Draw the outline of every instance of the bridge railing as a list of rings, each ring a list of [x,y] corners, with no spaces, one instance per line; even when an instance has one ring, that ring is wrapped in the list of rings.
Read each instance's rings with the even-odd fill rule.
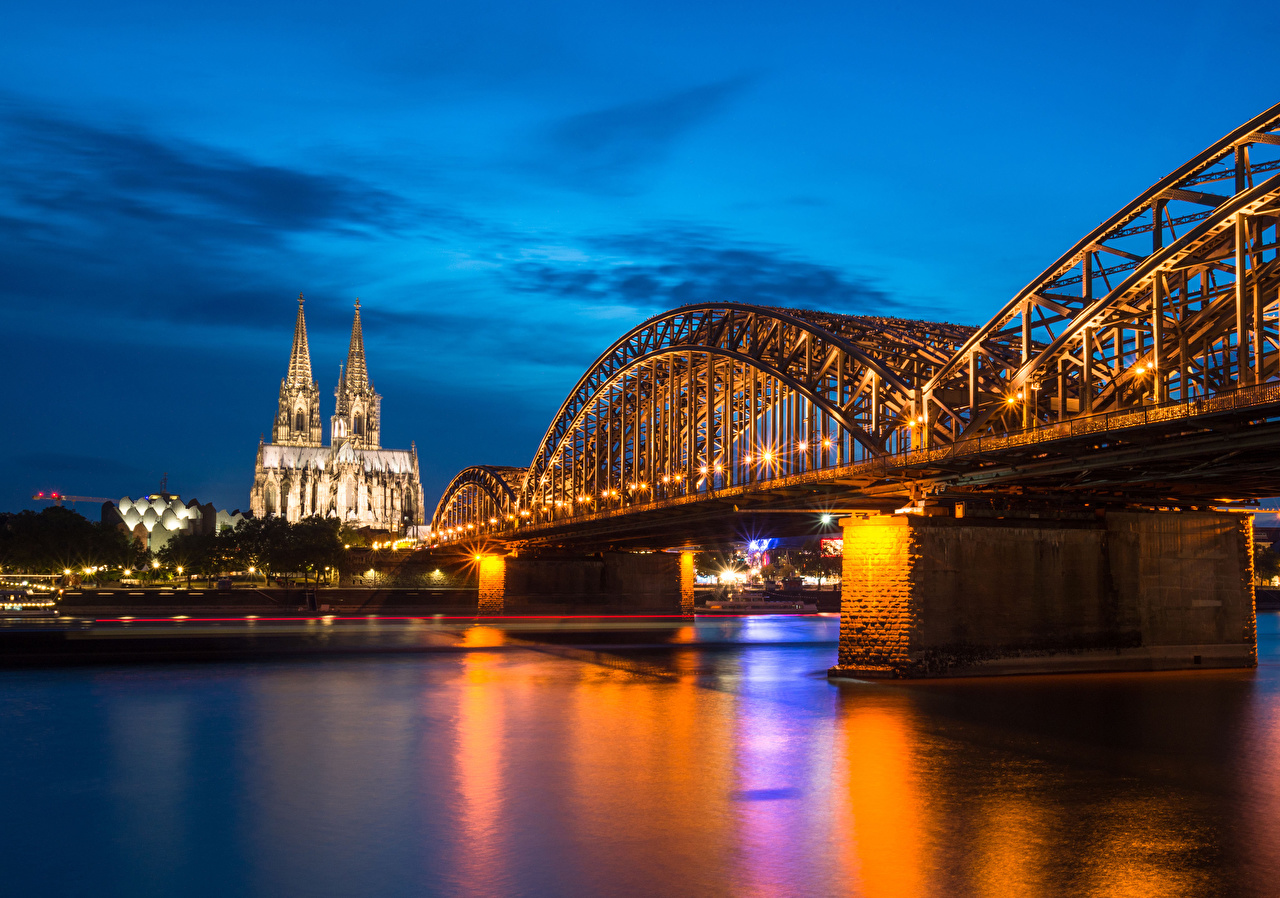
[[[778,478],[597,510],[548,521],[525,521],[515,532],[608,520],[632,512],[672,508],[695,503],[711,497],[730,499],[766,488],[800,486],[846,477],[866,477],[887,476],[906,467],[962,457],[971,457],[1012,448],[1084,436],[1101,435],[1157,424],[1161,424],[1271,405],[1280,407],[1280,381],[1231,389],[1214,395],[1147,405],[1137,408],[1080,416],[1064,421],[1020,430],[963,439],[939,447],[911,449],[844,466],[813,470]]]
[[[924,448],[910,448],[891,457],[916,461],[976,454],[1075,437],[1109,433],[1117,431],[1280,403],[1280,381],[1239,387],[1209,395],[1144,405],[1140,407],[1079,416],[1055,423],[1043,424],[1019,430],[962,439],[938,447]]]

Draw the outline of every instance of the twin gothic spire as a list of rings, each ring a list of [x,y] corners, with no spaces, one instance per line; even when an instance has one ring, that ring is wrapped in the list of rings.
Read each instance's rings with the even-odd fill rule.
[[[335,392],[337,406],[332,421],[331,439],[335,443],[349,439],[359,448],[379,448],[380,398],[369,382],[360,315],[360,302],[357,297],[347,360]],[[313,379],[303,306],[305,298],[300,293],[288,374],[282,384],[279,410],[274,442],[296,445],[320,445],[318,402],[318,389]]]
[[[289,367],[286,383],[290,385],[304,385],[312,383],[312,373],[304,310],[304,296],[300,292]],[[346,365],[340,381],[352,390],[361,390],[370,388],[364,348],[360,312],[360,301],[357,297]]]
[[[303,385],[312,383],[312,373],[304,310],[304,296],[300,293],[298,299],[298,308],[289,367],[286,382],[291,385]],[[369,388],[369,382],[363,340],[360,313],[360,301],[357,297],[345,372],[342,379],[351,390]]]

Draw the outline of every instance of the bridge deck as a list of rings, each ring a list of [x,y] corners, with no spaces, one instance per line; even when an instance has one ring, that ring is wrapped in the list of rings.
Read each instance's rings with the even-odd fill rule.
[[[849,465],[812,471],[772,480],[617,507],[546,522],[537,522],[492,534],[492,539],[528,546],[562,543],[666,547],[684,541],[703,543],[740,540],[745,532],[814,532],[814,517],[790,520],[781,515],[801,511],[893,510],[916,493],[957,500],[1011,492],[1059,504],[1103,502],[1123,488],[1123,500],[1170,506],[1201,506],[1227,500],[1280,495],[1280,419],[1280,385],[1272,382],[1199,401],[1148,406],[1075,419],[1023,431],[958,441],[939,448],[910,451]]]

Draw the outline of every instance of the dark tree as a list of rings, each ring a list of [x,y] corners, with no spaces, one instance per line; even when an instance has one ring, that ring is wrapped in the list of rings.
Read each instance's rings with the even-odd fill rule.
[[[1255,544],[1254,558],[1255,576],[1260,580],[1266,582],[1280,573],[1280,553],[1269,547]]]
[[[309,581],[314,574],[317,578],[326,567],[336,567],[341,559],[343,544],[339,535],[340,522],[334,519],[313,516],[292,524],[279,517],[246,520],[239,525],[232,535],[234,549],[233,556],[241,567],[255,566],[273,575],[302,574],[305,581]]]
[[[75,571],[100,566],[133,567],[145,552],[130,535],[115,528],[90,521],[71,509],[54,505],[39,512],[29,511],[0,514],[0,567],[34,573],[59,573],[68,569]]]

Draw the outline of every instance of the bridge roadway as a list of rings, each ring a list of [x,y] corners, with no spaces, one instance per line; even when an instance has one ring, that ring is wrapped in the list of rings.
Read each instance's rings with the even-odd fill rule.
[[[753,534],[815,531],[817,514],[845,515],[845,598],[841,667],[916,672],[929,652],[971,659],[997,643],[1024,653],[1064,628],[1116,651],[1162,639],[1202,649],[1194,654],[1152,649],[1151,665],[1192,663],[1212,644],[1252,645],[1251,536],[1239,517],[1211,511],[1226,502],[1280,495],[1280,116],[1279,103],[1229,133],[1148,188],[1065,251],[981,327],[745,304],[730,300],[685,306],[650,318],[622,336],[595,361],[565,399],[527,467],[472,466],[459,473],[441,497],[429,529],[434,542],[476,553],[664,549],[731,542]],[[1025,541],[1027,552],[1006,562],[1025,593],[1039,594],[1070,557],[1086,580],[1090,621],[1067,621],[1060,607],[1033,620],[997,615],[977,644],[955,593],[972,555],[946,542],[962,532],[976,546],[992,534],[960,519],[980,507],[1025,521],[994,548]],[[926,640],[918,629],[924,607],[955,626]],[[854,581],[909,583],[897,597]],[[891,570],[865,552],[893,545]],[[1009,596],[987,591],[982,608],[1007,607]],[[1027,523],[1089,519],[1086,508],[1098,514],[1090,526]],[[895,626],[870,637],[892,604]],[[1178,570],[1177,582],[1163,582],[1162,570]],[[890,651],[897,632],[915,634]],[[1125,564],[1143,570],[1131,583]]]
[[[838,467],[645,503],[610,508],[557,521],[533,523],[497,536],[495,542],[526,548],[570,545],[587,551],[617,547],[661,549],[685,545],[725,548],[757,535],[786,536],[835,531],[834,518],[853,511],[870,510],[887,513],[913,503],[940,507],[953,514],[957,502],[973,507],[1152,507],[1205,508],[1280,494],[1280,383],[1271,383],[1195,402],[1177,402],[1080,418],[1027,431],[962,440],[932,449],[921,449]],[[834,519],[823,527],[823,515]]]

